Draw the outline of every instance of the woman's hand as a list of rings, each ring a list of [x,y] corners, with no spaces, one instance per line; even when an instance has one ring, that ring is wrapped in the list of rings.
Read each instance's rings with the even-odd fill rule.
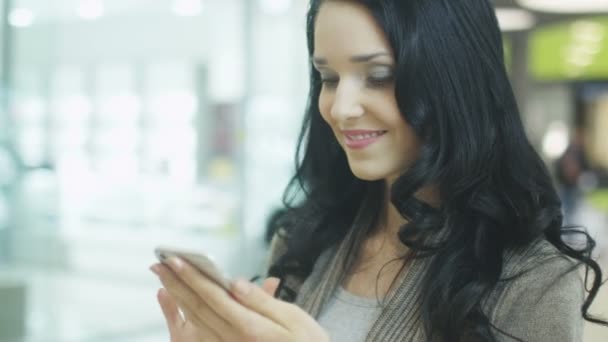
[[[195,342],[236,341],[240,342],[255,341],[272,342],[277,341],[310,342],[308,341],[323,342],[329,341],[328,335],[318,323],[304,311],[295,305],[276,299],[272,296],[278,284],[277,279],[271,278],[267,279],[262,288],[243,280],[234,281],[229,292],[209,280],[189,264],[178,258],[172,258],[169,262],[170,267],[158,263],[151,268],[158,275],[167,292],[159,291],[159,301],[168,324],[172,342]],[[184,319],[178,312],[178,307],[183,311]]]
[[[160,289],[157,296],[169,330],[171,342],[186,342],[195,341],[199,342],[206,341],[205,331],[195,326],[189,321],[185,320],[180,314],[176,303],[170,296],[165,289]]]
[[[180,313],[176,302],[169,294],[166,289],[163,288],[158,291],[157,297],[166,321],[170,334],[171,342],[207,341],[208,340],[213,341],[216,337],[209,338],[209,328],[205,329],[202,329],[193,325],[191,321],[185,320],[183,316]],[[272,296],[273,296],[278,286],[279,282],[279,278],[269,278],[264,281],[262,288],[265,292]]]

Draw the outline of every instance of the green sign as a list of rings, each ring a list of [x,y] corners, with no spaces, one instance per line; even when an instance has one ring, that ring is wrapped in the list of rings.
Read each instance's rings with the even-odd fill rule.
[[[533,77],[539,80],[600,80],[608,79],[608,17],[594,17],[557,24],[541,28],[533,32],[530,41],[530,69]]]

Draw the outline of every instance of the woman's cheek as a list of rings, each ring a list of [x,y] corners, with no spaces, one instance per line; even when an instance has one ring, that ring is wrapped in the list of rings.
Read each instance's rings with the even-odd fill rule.
[[[328,124],[332,125],[330,114],[331,109],[331,105],[327,95],[324,95],[322,91],[319,98],[319,110],[323,118]]]

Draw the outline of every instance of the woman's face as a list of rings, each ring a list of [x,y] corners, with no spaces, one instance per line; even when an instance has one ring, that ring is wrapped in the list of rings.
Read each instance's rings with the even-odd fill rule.
[[[369,181],[384,179],[392,182],[410,166],[417,156],[419,145],[418,139],[412,128],[406,123],[399,110],[395,96],[395,63],[392,50],[382,30],[376,23],[372,15],[364,6],[351,1],[325,1],[320,7],[315,26],[315,41],[313,61],[315,68],[320,72],[323,84],[319,100],[319,108],[324,120],[330,125],[339,143],[345,151],[352,171],[356,177]]]

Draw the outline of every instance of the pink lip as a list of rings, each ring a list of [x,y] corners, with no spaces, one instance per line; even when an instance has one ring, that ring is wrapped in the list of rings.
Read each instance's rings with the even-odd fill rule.
[[[379,140],[386,132],[381,130],[343,130],[342,132],[345,138],[345,145],[352,149],[363,149]],[[353,140],[348,136],[356,135],[376,133],[377,132],[381,132],[383,133],[377,136],[364,139],[357,140]]]

